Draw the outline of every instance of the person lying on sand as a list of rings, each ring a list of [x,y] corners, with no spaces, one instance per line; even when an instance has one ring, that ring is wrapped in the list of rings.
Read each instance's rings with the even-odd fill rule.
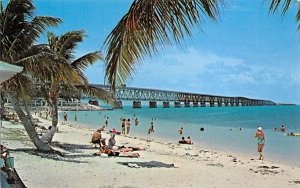
[[[124,146],[114,146],[113,148],[114,150],[118,150],[122,152],[126,152],[135,151],[145,150],[145,149],[144,147],[136,146],[126,146],[122,145]]]
[[[139,153],[135,153],[131,152],[112,149],[109,149],[108,146],[104,146],[99,149],[101,150],[97,152],[93,155],[101,155],[103,153],[108,155],[109,156],[125,157],[136,158],[140,157]]]

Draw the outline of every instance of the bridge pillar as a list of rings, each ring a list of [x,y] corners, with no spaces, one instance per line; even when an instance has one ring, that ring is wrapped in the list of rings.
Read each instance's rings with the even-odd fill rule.
[[[181,102],[179,101],[175,101],[174,104],[175,108],[180,108],[181,106]]]
[[[237,99],[235,101],[235,106],[240,106],[240,101],[241,100]]]
[[[141,101],[133,101],[133,108],[141,108]]]
[[[224,100],[224,104],[227,108],[229,105],[229,100],[225,98]]]
[[[185,101],[184,104],[185,107],[190,107],[190,102],[189,101]]]
[[[230,105],[232,106],[236,105],[234,103],[234,99],[230,99]]]
[[[117,101],[117,104],[113,105],[113,109],[123,109],[122,101]]]
[[[155,101],[150,101],[149,103],[149,107],[152,108],[157,108],[157,102]]]
[[[218,97],[217,99],[218,107],[222,107],[222,98]]]
[[[169,108],[170,106],[170,102],[166,101],[164,101],[163,104],[163,108]]]
[[[193,102],[193,107],[199,107],[199,103],[196,101]]]
[[[210,97],[209,101],[210,105],[210,107],[215,107],[214,97]]]
[[[205,97],[202,96],[200,99],[200,106],[202,107],[206,107],[206,104]]]

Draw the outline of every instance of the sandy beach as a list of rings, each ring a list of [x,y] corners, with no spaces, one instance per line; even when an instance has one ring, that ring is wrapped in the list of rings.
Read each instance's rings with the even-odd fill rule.
[[[141,146],[147,149],[143,151],[138,151],[140,158],[134,158],[98,156],[92,155],[99,150],[90,144],[91,136],[94,130],[67,123],[59,122],[59,131],[55,135],[52,144],[53,148],[63,153],[63,156],[53,154],[45,155],[36,153],[33,145],[30,141],[22,125],[17,123],[2,122],[1,133],[2,143],[10,149],[15,159],[15,168],[25,185],[30,188],[58,188],[73,187],[71,188],[92,187],[194,187],[205,187],[209,188],[214,187],[276,187],[280,188],[285,187],[300,187],[300,168],[291,166],[284,164],[275,163],[266,159],[262,161],[257,159],[257,155],[250,156],[234,153],[226,153],[218,151],[212,151],[208,149],[197,148],[192,145],[180,145],[176,143],[164,142],[153,140],[148,140],[131,136],[116,136],[117,145],[134,146]],[[40,125],[49,126],[51,121],[40,118]],[[109,134],[103,133],[104,137],[108,140]]]

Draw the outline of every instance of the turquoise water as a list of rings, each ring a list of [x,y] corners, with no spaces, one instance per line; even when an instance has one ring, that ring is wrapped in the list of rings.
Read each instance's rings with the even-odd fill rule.
[[[131,105],[127,105],[123,110],[91,111],[78,111],[68,112],[69,121],[74,121],[74,114],[78,116],[77,123],[92,128],[97,128],[104,124],[106,115],[109,117],[109,129],[115,128],[120,131],[121,127],[120,118],[131,118],[131,134],[147,138],[154,138],[171,142],[177,142],[181,136],[177,133],[180,127],[184,128],[183,137],[191,136],[195,145],[200,147],[225,151],[229,152],[232,151],[246,154],[253,158],[257,157],[256,149],[257,145],[254,135],[258,126],[262,126],[266,139],[266,144],[264,150],[265,158],[295,165],[300,166],[300,137],[285,136],[290,132],[300,132],[300,106],[260,106],[256,107],[252,106],[244,107],[199,107],[163,108],[159,106],[153,109],[146,105],[139,109],[133,109]],[[153,118],[155,133],[149,136],[147,131]],[[273,128],[280,128],[283,123],[286,128],[286,133],[282,133],[279,131],[274,131]],[[133,117],[139,118],[139,125],[134,127]],[[201,126],[206,130],[200,131]],[[62,119],[61,113],[60,118]]]

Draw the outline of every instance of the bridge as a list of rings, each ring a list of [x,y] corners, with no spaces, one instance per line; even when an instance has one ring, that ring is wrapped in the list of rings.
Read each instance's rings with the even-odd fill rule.
[[[133,101],[133,108],[142,108],[141,101],[149,101],[149,108],[157,108],[157,102],[162,102],[163,108],[169,108],[171,102],[174,103],[174,107],[178,108],[183,106],[186,107],[207,107],[207,106],[211,107],[234,106],[264,106],[275,105],[277,104],[269,100],[253,99],[248,98],[244,97],[236,97],[222,96],[202,94],[184,92],[170,91],[156,89],[152,89],[132,87],[127,87],[124,85],[115,89],[115,96],[118,101],[118,108],[123,108],[122,102],[123,100]],[[110,87],[108,85],[96,84],[91,84],[92,86],[110,91]]]

